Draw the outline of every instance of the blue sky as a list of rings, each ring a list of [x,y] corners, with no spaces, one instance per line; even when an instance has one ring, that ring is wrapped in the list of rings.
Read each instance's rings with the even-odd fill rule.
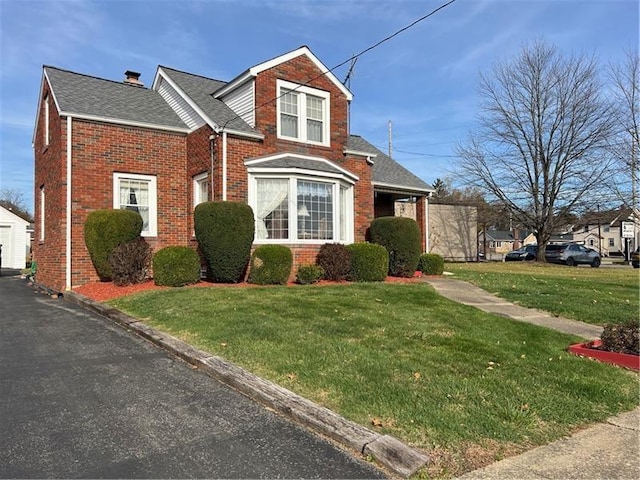
[[[222,80],[230,80],[247,68],[306,44],[328,68],[334,67],[448,1],[308,0],[0,0],[0,188],[23,192],[28,208],[33,212],[33,151],[31,145],[43,64],[118,81],[124,79],[124,70],[141,71],[141,80],[150,87],[158,64]],[[627,49],[639,47],[639,0],[456,0],[456,2],[359,58],[349,84],[354,95],[351,112],[351,133],[359,134],[386,152],[388,141],[388,120],[392,121],[393,157],[429,184],[449,175],[456,162],[455,147],[475,126],[478,109],[476,89],[479,72],[488,72],[496,61],[512,59],[526,42],[541,38],[567,53],[595,54],[602,64],[621,61]],[[345,79],[347,64],[335,71],[338,79]]]

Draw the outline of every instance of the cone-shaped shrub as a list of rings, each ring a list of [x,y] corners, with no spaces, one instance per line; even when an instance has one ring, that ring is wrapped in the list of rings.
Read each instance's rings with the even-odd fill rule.
[[[288,247],[281,245],[261,245],[256,248],[251,258],[251,264],[248,281],[251,283],[264,285],[271,284],[286,284],[291,273],[293,260],[292,253]]]
[[[97,210],[89,213],[84,226],[84,240],[92,262],[100,279],[104,281],[111,280],[112,276],[111,266],[109,262],[109,257],[115,248],[120,244],[131,241],[139,237],[143,226],[143,221],[139,213],[130,210],[120,209],[110,209],[106,210]]]
[[[347,247],[351,255],[351,264],[350,279],[359,282],[364,282],[385,281],[389,266],[389,257],[387,251],[383,246],[366,242],[350,244]]]
[[[382,245],[387,249],[389,256],[389,275],[399,277],[413,277],[416,270],[421,252],[421,236],[420,229],[416,221],[410,218],[402,217],[379,217],[372,221],[370,228],[371,242]]]
[[[157,251],[153,258],[153,274],[155,285],[178,287],[199,282],[200,276],[200,259],[196,251],[186,246],[169,246]]]
[[[205,202],[196,206],[194,214],[195,232],[200,249],[207,262],[212,280],[223,283],[237,283],[243,280],[250,257],[251,247],[254,237],[254,216],[251,207],[242,203],[223,201],[225,202]]]

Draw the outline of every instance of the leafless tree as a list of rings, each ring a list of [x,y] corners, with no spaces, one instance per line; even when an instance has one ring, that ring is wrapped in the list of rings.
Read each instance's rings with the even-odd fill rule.
[[[33,220],[32,216],[27,207],[25,197],[23,193],[17,190],[4,188],[6,189],[0,189],[0,205],[16,214],[26,220],[31,222]]]
[[[613,130],[613,113],[609,102],[605,101],[595,59],[581,55],[566,56],[543,41],[537,41],[523,48],[513,61],[498,63],[488,75],[481,75],[479,89],[482,100],[480,115],[480,126],[459,149],[461,174],[471,184],[486,192],[489,200],[494,199],[507,207],[513,216],[525,227],[535,233],[540,251],[539,260],[544,262],[544,251],[551,236],[569,212],[586,199],[595,203],[594,192],[600,189],[603,179],[609,170],[610,157],[605,151]]]
[[[640,58],[638,51],[628,50],[624,61],[620,64],[609,64],[609,75],[613,87],[612,91],[615,109],[616,133],[610,145],[610,151],[615,161],[614,172],[610,179],[610,185],[617,201],[628,207],[638,208],[638,181],[639,177],[638,156],[640,156]]]

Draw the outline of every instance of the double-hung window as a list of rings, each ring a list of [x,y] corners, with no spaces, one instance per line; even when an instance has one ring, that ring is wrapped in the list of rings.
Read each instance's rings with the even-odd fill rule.
[[[140,214],[143,220],[142,236],[157,236],[157,197],[156,176],[121,173],[115,173],[113,178],[114,182],[114,202],[113,207],[119,209],[126,209],[134,211]]]
[[[278,137],[285,139],[307,143],[330,146],[329,136],[330,96],[328,92],[294,84],[286,81],[277,80],[277,94],[279,99],[277,104],[278,112]]]
[[[193,199],[194,207],[201,203],[205,202],[209,200],[209,195],[210,185],[207,172],[202,173],[193,177]]]

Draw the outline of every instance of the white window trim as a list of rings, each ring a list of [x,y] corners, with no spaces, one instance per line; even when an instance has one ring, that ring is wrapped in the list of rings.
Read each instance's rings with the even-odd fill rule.
[[[208,179],[208,171],[200,174],[193,177],[193,209],[199,204],[207,201],[209,196],[212,192],[210,190],[211,186],[210,183],[207,192],[207,199],[200,198],[200,193],[201,191],[199,183]]]
[[[149,229],[141,231],[141,236],[146,237],[157,237],[157,176],[125,173],[113,173],[113,209],[120,209],[119,198],[119,188],[120,180],[134,180],[145,181],[149,183]]]
[[[329,177],[325,175],[321,176],[315,176],[295,174],[285,174],[281,172],[272,174],[262,173],[250,173],[248,181],[249,186],[248,193],[248,203],[254,210],[257,202],[257,179],[287,179],[289,183],[288,205],[289,209],[289,221],[288,226],[290,238],[285,239],[255,239],[254,244],[307,244],[340,243],[348,244],[353,243],[354,233],[354,183],[342,181],[338,176]],[[333,239],[303,239],[291,238],[292,233],[297,235],[298,228],[297,221],[297,180],[332,184],[333,198]],[[341,186],[346,188],[345,192],[347,196],[346,215],[345,223],[347,231],[344,236],[344,240],[340,240],[340,203],[339,198]]]
[[[44,185],[40,187],[40,225],[39,240],[44,242],[45,238],[45,212],[46,204],[45,189]]]
[[[277,132],[277,137],[280,139],[313,145],[330,146],[330,93],[326,91],[320,90],[281,80],[277,80],[276,84],[277,110],[276,114]],[[281,130],[281,106],[280,97],[283,89],[291,90],[298,94],[299,103],[298,106],[298,138],[282,135]],[[323,142],[312,141],[307,139],[306,95],[311,95],[323,99]]]

